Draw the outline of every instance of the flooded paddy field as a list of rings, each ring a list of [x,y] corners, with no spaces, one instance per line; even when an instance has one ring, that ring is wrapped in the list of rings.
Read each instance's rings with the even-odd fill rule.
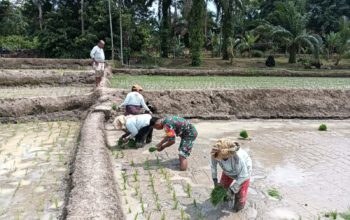
[[[342,213],[347,212],[350,205],[350,191],[347,186],[350,181],[350,120],[327,120],[323,121],[309,120],[247,120],[225,121],[207,121],[193,120],[199,133],[189,160],[189,169],[184,172],[179,171],[178,153],[177,149],[180,139],[175,140],[177,144],[161,152],[149,153],[148,148],[155,145],[163,135],[163,131],[154,131],[153,142],[140,149],[119,149],[115,147],[117,141],[121,134],[113,128],[111,124],[106,124],[106,131],[108,144],[111,148],[114,159],[115,173],[124,210],[128,219],[249,219],[326,219],[330,212],[337,212],[340,219]],[[210,153],[211,147],[218,139],[225,137],[236,138],[244,150],[248,151],[253,161],[253,170],[247,203],[245,208],[242,212],[234,213],[230,210],[229,204],[224,204],[217,207],[212,206],[209,199],[213,186],[210,169]],[[239,139],[239,132],[244,129],[249,133],[249,139]],[[328,126],[328,131],[319,131],[318,126],[323,123]]]
[[[46,122],[41,122],[36,122],[15,124],[0,124],[0,219],[56,219],[62,214],[67,188],[67,178],[70,162],[77,144],[80,127],[80,123],[68,121]]]

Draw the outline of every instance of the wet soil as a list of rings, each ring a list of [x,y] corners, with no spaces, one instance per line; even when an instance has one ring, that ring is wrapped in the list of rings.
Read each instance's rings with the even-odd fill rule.
[[[163,131],[155,131],[152,143],[141,149],[121,149],[113,148],[121,133],[115,130],[109,123],[106,127],[107,143],[113,150],[114,162],[124,210],[128,219],[134,219],[137,214],[137,219],[158,219],[164,216],[168,219],[304,219],[324,219],[324,213],[332,210],[347,211],[350,200],[350,192],[347,185],[350,180],[349,170],[350,166],[350,120],[337,121],[281,120],[250,120],[226,121],[203,121],[193,120],[199,133],[189,160],[189,170],[184,172],[179,171],[178,153],[177,149],[180,139],[177,144],[159,153],[148,153],[148,147],[155,145],[163,135]],[[210,149],[217,139],[223,137],[235,138],[242,144],[242,148],[249,152],[253,161],[253,171],[246,208],[241,213],[233,213],[228,203],[214,208],[208,200],[212,187],[210,168]],[[251,137],[247,140],[238,139],[238,134],[241,129],[246,129]],[[275,188],[280,195],[279,200],[268,195],[268,191]],[[318,131],[318,126],[322,123],[326,123],[329,129],[326,133]],[[155,194],[152,188],[152,178],[154,183]]]
[[[95,81],[95,76],[94,72],[90,69],[82,71],[57,69],[51,70],[45,69],[47,70],[32,70],[18,69],[14,70],[6,69],[0,69],[0,86],[18,86],[49,85],[72,85],[93,84]]]
[[[83,69],[91,67],[91,59],[56,59],[24,58],[0,58],[0,68],[3,69],[58,69],[56,68],[65,69]]]
[[[14,124],[0,125],[0,219],[55,219],[59,218],[64,205],[66,186],[66,182],[68,174],[68,164],[77,143],[77,139],[79,132],[80,122],[74,122],[60,121],[47,123],[43,122],[35,122],[20,124]]]

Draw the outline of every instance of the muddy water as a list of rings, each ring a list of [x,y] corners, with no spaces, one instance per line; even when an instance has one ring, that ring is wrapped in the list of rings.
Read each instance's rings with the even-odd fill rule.
[[[80,124],[76,122],[65,122],[37,122],[21,124],[7,124],[0,125],[0,219],[55,219],[60,215],[64,200],[65,188],[64,178],[66,174],[68,167],[67,163],[70,159],[70,154],[76,145]]]
[[[346,211],[350,204],[350,191],[347,186],[350,181],[350,120],[338,121],[272,120],[206,121],[194,121],[199,134],[189,160],[189,170],[185,172],[178,171],[177,146],[171,147],[160,153],[150,154],[147,150],[148,146],[153,146],[163,135],[162,131],[155,131],[154,142],[143,149],[135,149],[118,150],[115,162],[120,172],[124,172],[127,177],[126,188],[122,193],[125,210],[129,219],[133,219],[137,215],[138,219],[146,219],[150,216],[157,218],[163,215],[168,219],[179,219],[189,217],[193,219],[310,219],[323,218],[325,212],[336,210],[340,212]],[[239,213],[232,213],[229,203],[214,208],[208,200],[212,187],[209,159],[210,146],[214,144],[217,138],[228,137],[236,139],[251,156],[253,161],[253,172],[246,209]],[[107,126],[107,138],[110,145],[114,145],[119,135],[111,126]],[[151,191],[149,180],[151,174],[156,180],[154,186],[157,192],[158,198]],[[246,141],[237,137],[241,129],[247,130],[250,136]],[[275,188],[281,196],[277,199],[268,195],[268,190]],[[322,123],[326,123],[328,127],[328,132],[318,132],[318,126]],[[138,181],[132,181],[136,169],[139,177]],[[189,184],[191,188],[191,199],[186,193]],[[157,209],[156,201],[158,201],[161,209]],[[119,184],[122,190],[121,178]],[[172,196],[175,191],[176,199]],[[177,200],[179,205],[174,207]],[[142,204],[139,200],[142,195]],[[132,206],[127,202],[132,201]],[[143,202],[144,210],[141,209]]]

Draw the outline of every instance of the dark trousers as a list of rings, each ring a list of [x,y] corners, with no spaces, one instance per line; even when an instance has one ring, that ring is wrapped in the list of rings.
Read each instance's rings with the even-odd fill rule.
[[[146,143],[150,143],[152,141],[153,129],[151,126],[146,126],[142,128],[141,128],[138,133],[135,137],[135,141],[138,143],[142,144],[143,146]]]

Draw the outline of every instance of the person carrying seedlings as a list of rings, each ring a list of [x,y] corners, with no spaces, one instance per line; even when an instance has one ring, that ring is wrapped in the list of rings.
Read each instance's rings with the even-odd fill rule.
[[[94,46],[90,53],[90,57],[92,58],[93,62],[93,68],[95,71],[96,88],[99,86],[103,76],[104,76],[105,64],[105,57],[103,49],[105,44],[106,43],[102,40],[100,40],[98,44],[99,45]]]
[[[248,189],[252,170],[252,162],[250,157],[247,152],[240,148],[239,144],[229,139],[219,139],[212,149],[211,154],[211,169],[213,181],[215,186],[220,185],[227,189],[227,197],[232,200],[234,199],[234,211],[237,212],[243,209],[245,205],[247,198]],[[217,174],[217,165],[219,164],[223,171],[221,176],[220,183],[218,183]]]
[[[166,134],[164,138],[156,145],[157,151],[161,151],[168,147],[169,147],[175,143],[175,136],[181,137],[181,141],[178,149],[179,151],[180,170],[183,171],[187,170],[188,164],[187,159],[190,155],[195,140],[198,134],[196,129],[194,125],[187,120],[181,117],[175,116],[168,116],[170,117],[161,118],[153,117],[150,122],[151,126],[158,130],[164,129]]]
[[[120,108],[125,106],[125,115],[136,115],[140,114],[141,108],[143,107],[148,113],[152,114],[151,110],[149,108],[146,104],[144,100],[144,98],[140,92],[143,91],[142,87],[138,85],[133,85],[130,93],[128,93],[124,101],[119,107]]]
[[[136,145],[136,147],[143,147],[146,143],[150,143],[152,140],[153,129],[150,125],[150,119],[153,117],[149,114],[142,114],[140,115],[127,116],[121,115],[123,116],[119,116],[114,120],[113,124],[117,130],[122,130],[126,133],[125,134],[121,136],[119,140],[125,143],[126,143],[131,139],[135,139]]]

